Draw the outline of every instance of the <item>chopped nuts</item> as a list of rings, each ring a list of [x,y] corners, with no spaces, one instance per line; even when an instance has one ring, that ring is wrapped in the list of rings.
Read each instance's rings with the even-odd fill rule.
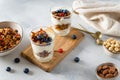
[[[120,53],[120,42],[112,38],[107,39],[104,43],[103,43],[106,48],[111,52],[115,54]]]
[[[114,64],[110,63],[107,63],[103,64],[99,66],[98,65],[97,72],[98,76],[102,77],[103,78],[112,78],[117,76],[118,75],[118,71],[116,67],[115,68]]]
[[[9,27],[3,27],[5,28],[0,28],[0,51],[3,51],[14,47],[19,43],[21,38],[20,34],[18,34],[18,31],[16,32],[17,31]]]

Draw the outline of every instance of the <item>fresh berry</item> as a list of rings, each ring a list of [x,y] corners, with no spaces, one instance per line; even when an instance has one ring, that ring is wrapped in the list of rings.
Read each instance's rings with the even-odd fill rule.
[[[19,63],[20,61],[20,59],[19,58],[15,58],[14,61],[15,63]]]
[[[63,17],[64,15],[63,11],[61,14],[60,12],[60,16]]]
[[[77,64],[80,60],[79,57],[75,57],[74,60]]]
[[[77,39],[77,36],[73,34],[72,37],[72,39]]]
[[[41,35],[38,35],[37,38],[39,40],[41,40]]]
[[[62,9],[59,9],[58,12],[61,13],[62,11]]]
[[[48,42],[51,42],[52,40],[52,38],[50,37],[48,37]]]
[[[64,52],[62,48],[61,47],[58,51],[59,53],[63,53]]]
[[[70,12],[68,10],[64,10],[66,14],[68,12]]]
[[[1,37],[0,40],[3,40]]]
[[[29,73],[29,69],[27,68],[25,68],[24,71],[24,73],[28,74]]]
[[[10,69],[12,68],[8,67],[7,66],[6,71],[10,72],[12,70]]]

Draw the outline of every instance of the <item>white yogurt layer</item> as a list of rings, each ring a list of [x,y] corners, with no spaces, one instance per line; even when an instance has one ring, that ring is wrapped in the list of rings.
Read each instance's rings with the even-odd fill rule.
[[[55,31],[56,35],[62,36],[66,36],[70,31],[70,26],[66,29],[62,30],[58,30],[54,27],[56,26],[54,26],[51,28]]]
[[[48,35],[49,36],[53,39],[52,40],[50,43],[52,44],[48,45],[43,46],[42,44],[38,45],[40,44],[37,44],[31,40],[32,50],[33,48],[33,54],[35,57],[39,62],[46,62],[50,61],[53,57],[54,49],[53,51],[54,47],[54,36],[55,38],[54,34],[46,31]],[[46,51],[51,53],[46,57],[40,57],[40,54],[38,53],[44,52],[42,51]]]
[[[70,15],[66,17],[67,16],[63,17],[59,17],[60,19],[61,20],[56,19],[54,15],[53,16],[52,12],[60,9],[68,9],[66,10],[71,11],[69,7],[65,7],[61,6],[59,7],[55,7],[51,9],[51,18],[52,24],[52,28],[57,35],[61,36],[65,36],[70,32],[71,20],[71,13]],[[69,28],[62,30],[58,30],[56,29],[56,25],[67,25],[65,24],[70,24],[69,27]]]
[[[58,30],[56,29],[56,25],[60,25],[71,24],[71,17],[70,17],[66,19],[67,18],[62,18],[59,20],[55,18],[52,16],[51,15],[52,27],[52,28],[57,35],[62,36],[66,36],[70,31],[70,27],[72,25],[69,25],[69,27],[67,29],[63,30]]]

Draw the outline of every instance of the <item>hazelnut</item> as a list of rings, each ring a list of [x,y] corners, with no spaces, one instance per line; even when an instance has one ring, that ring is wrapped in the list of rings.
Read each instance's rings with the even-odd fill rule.
[[[113,47],[111,47],[107,48],[111,51],[113,51]]]

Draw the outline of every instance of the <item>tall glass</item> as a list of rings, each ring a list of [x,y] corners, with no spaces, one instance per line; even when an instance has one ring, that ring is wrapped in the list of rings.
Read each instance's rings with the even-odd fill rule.
[[[61,36],[65,36],[69,34],[71,25],[71,12],[69,8],[67,7],[53,7],[51,10],[51,18],[52,24],[52,28],[57,35]],[[64,16],[59,16],[58,16],[55,14],[53,13],[55,12],[59,10],[61,10],[59,9],[64,10],[63,13],[60,14]],[[69,12],[70,14],[67,16],[65,16],[64,15],[65,10]]]
[[[54,42],[55,34],[51,31],[48,29],[42,29],[49,35],[47,36],[51,37],[51,42],[47,43],[39,43],[32,40],[32,36],[33,34],[32,33],[35,33],[41,29],[39,28],[32,30],[31,35],[30,36],[30,40],[33,52],[34,57],[40,62],[49,62],[53,57],[54,49],[53,51],[54,47]]]

